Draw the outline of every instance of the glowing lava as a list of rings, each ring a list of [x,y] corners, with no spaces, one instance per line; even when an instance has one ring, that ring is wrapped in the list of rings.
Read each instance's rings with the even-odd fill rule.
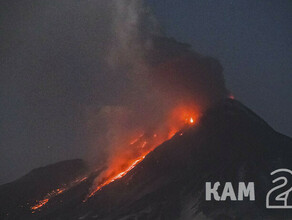
[[[192,125],[194,122],[193,118],[191,117],[189,121]]]
[[[145,154],[146,155],[142,156],[136,160],[131,164],[130,165],[127,169],[121,172],[114,176],[110,177],[101,184],[96,187],[88,196],[84,201],[84,202],[87,201],[88,198],[93,196],[98,191],[103,187],[114,181],[123,177],[124,176],[138,164],[143,160],[149,152]]]
[[[232,94],[230,94],[229,97],[231,99],[235,99],[235,96]]]
[[[97,177],[93,186],[89,194],[84,200],[84,202],[94,195],[105,186],[123,177],[145,158],[146,156],[158,146],[167,140],[171,138],[179,131],[185,127],[193,125],[198,119],[199,115],[193,109],[189,107],[181,106],[173,110],[167,118],[164,123],[161,124],[160,127],[147,134],[145,133],[141,134],[136,138],[130,139],[127,146],[123,147],[123,151],[119,152],[112,156],[108,162],[108,169],[103,172]],[[179,136],[184,135],[180,131]]]
[[[47,199],[43,199],[43,200],[37,202],[37,204],[31,207],[31,210],[36,210],[40,208],[46,204],[49,200],[48,197]]]
[[[46,195],[43,200],[40,200],[36,201],[36,204],[30,208],[33,212],[33,213],[37,210],[45,205],[49,202],[49,200],[55,197],[68,190],[74,186],[75,186],[84,181],[88,178],[87,177],[83,177],[75,180],[69,184],[62,187],[54,190],[46,194]]]

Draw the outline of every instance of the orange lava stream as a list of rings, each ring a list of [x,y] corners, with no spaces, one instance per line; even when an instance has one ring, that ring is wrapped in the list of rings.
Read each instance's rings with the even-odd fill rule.
[[[82,201],[85,202],[94,195],[105,186],[123,177],[137,165],[151,152],[158,146],[162,143],[171,138],[179,131],[187,125],[191,125],[195,124],[198,118],[198,114],[191,109],[193,108],[188,108],[185,106],[180,106],[173,111],[167,121],[163,124],[162,129],[157,129],[157,134],[156,131],[149,136],[144,133],[139,135],[137,138],[129,142],[130,149],[128,148],[123,152],[119,152],[113,159],[110,164],[110,167],[102,174],[98,175],[99,180],[97,186],[91,190],[87,197]],[[45,196],[43,200],[38,200],[35,205],[30,208],[33,213],[48,203],[50,199],[51,199],[57,196],[73,187],[87,179],[87,177],[82,177],[84,178],[77,179],[71,183],[60,188],[50,192]],[[184,132],[181,132],[177,135],[182,136]]]
[[[110,165],[108,170],[106,170],[104,174],[101,174],[98,178],[97,185],[93,187],[88,195],[83,202],[86,202],[89,198],[93,196],[100,190],[105,186],[123,177],[145,158],[149,153],[162,143],[171,138],[180,130],[184,127],[188,125],[194,125],[198,118],[198,114],[183,107],[180,107],[174,110],[167,122],[168,132],[166,135],[158,131],[158,134],[154,133],[153,135],[145,137],[144,133],[135,139],[129,142],[129,144],[133,150],[139,153],[131,158],[124,158],[123,154],[119,155],[113,159]],[[183,136],[183,132],[179,132],[179,136]],[[123,162],[119,164],[120,161],[124,161]]]
[[[36,210],[46,204],[49,200],[50,199],[45,199],[40,201],[34,206],[30,208],[32,209],[30,210]]]
[[[112,177],[108,179],[97,187],[96,186],[95,190],[90,193],[87,198],[91,197],[98,191],[105,186],[111,183],[112,182],[116,181],[116,180],[121,178],[123,177],[138,164],[145,158],[148,153],[150,153],[151,152],[147,152],[145,155],[140,157],[136,160],[125,170]],[[86,201],[87,201],[87,199],[83,200]]]
[[[68,185],[54,190],[50,192],[45,196],[43,200],[39,200],[35,202],[37,203],[29,209],[33,210],[33,213],[40,208],[47,204],[49,200],[57,196],[73,187],[87,179],[87,177],[82,177],[84,178],[77,179],[73,181],[73,182]]]

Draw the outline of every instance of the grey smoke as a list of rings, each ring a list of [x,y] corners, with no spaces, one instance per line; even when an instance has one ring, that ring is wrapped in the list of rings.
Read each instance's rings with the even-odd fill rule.
[[[110,158],[112,154],[124,149],[123,138],[134,133],[145,132],[163,125],[171,110],[178,105],[192,103],[196,103],[198,111],[203,112],[211,105],[217,102],[229,94],[225,87],[222,67],[216,59],[203,56],[195,52],[186,44],[180,43],[173,39],[166,37],[152,13],[142,0],[114,0],[111,3],[112,11],[111,37],[109,38],[105,55],[106,59],[106,66],[108,73],[117,76],[117,78],[124,80],[124,90],[117,96],[119,100],[117,103],[103,106],[90,114],[97,121],[92,123],[92,117],[87,118],[91,122],[88,131],[91,135],[90,139],[94,149],[98,149],[99,152],[89,151],[93,158],[99,158],[94,155],[102,155],[101,159],[91,159],[91,161],[103,161],[104,158]],[[94,129],[91,126],[97,124],[101,127]],[[101,152],[99,146],[107,146],[102,148],[103,155]],[[96,131],[92,135],[92,130]],[[102,121],[106,123],[99,123]]]
[[[228,94],[225,88],[221,65],[215,59],[202,56],[192,51],[189,46],[166,37],[151,11],[142,0],[96,0],[92,1],[62,0],[51,0],[41,2],[13,0],[1,2],[1,33],[0,37],[1,57],[0,65],[2,78],[1,131],[0,166],[1,182],[7,182],[25,173],[34,168],[61,160],[78,157],[82,157],[98,163],[104,162],[124,133],[153,128],[161,121],[169,109],[181,101],[192,100],[197,101],[203,110]]]

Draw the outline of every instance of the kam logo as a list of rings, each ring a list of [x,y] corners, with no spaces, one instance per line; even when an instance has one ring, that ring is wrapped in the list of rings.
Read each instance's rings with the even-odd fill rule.
[[[271,176],[279,176],[273,180],[272,183],[277,185],[268,192],[266,196],[266,209],[292,209],[292,171],[286,168],[282,168],[271,172]],[[254,182],[250,182],[246,185],[243,181],[238,183],[238,192],[236,193],[233,186],[231,182],[226,182],[224,185],[221,196],[218,191],[218,189],[221,185],[220,182],[216,182],[212,187],[212,182],[205,182],[205,200],[208,201],[214,200],[217,201],[224,201],[228,198],[232,201],[242,201],[244,200],[255,201],[255,187]]]
[[[254,183],[250,181],[247,185],[243,182],[239,182],[238,187],[238,191],[236,194],[235,192],[231,182],[226,182],[223,189],[221,196],[219,195],[218,191],[217,191],[220,185],[221,185],[220,182],[216,182],[212,188],[211,182],[206,182],[205,188],[206,190],[205,198],[207,202],[212,200],[212,194],[213,196],[215,201],[224,201],[228,198],[232,201],[243,201],[245,197],[251,201],[255,201],[255,192]]]
[[[268,192],[266,196],[266,208],[269,209],[292,209],[292,171],[288,169],[284,168],[282,168],[276,170],[272,172],[271,173],[272,176],[277,174],[281,174],[281,176],[273,180],[272,183],[283,182],[277,185]],[[286,185],[289,183],[291,187],[287,189]],[[290,177],[290,181],[289,182],[286,176]]]

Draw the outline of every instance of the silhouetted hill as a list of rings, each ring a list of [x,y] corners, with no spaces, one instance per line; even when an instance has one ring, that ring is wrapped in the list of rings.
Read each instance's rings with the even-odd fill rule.
[[[124,177],[106,186],[86,202],[82,202],[90,187],[94,178],[99,173],[93,174],[84,182],[51,201],[39,211],[32,214],[28,212],[22,217],[29,219],[147,219],[264,219],[292,219],[291,210],[266,210],[265,205],[265,196],[272,187],[272,181],[271,172],[280,168],[292,169],[292,139],[276,132],[258,116],[239,102],[235,100],[228,99],[209,109],[196,125],[182,131],[183,135],[178,134],[158,147]],[[228,200],[224,202],[212,201],[205,201],[205,184],[207,182],[232,182],[235,189],[239,182],[255,182],[256,201],[245,200],[240,202]],[[22,219],[16,214],[11,212],[3,219]],[[8,184],[6,187],[13,189],[13,185]],[[17,204],[17,200],[12,201]]]

